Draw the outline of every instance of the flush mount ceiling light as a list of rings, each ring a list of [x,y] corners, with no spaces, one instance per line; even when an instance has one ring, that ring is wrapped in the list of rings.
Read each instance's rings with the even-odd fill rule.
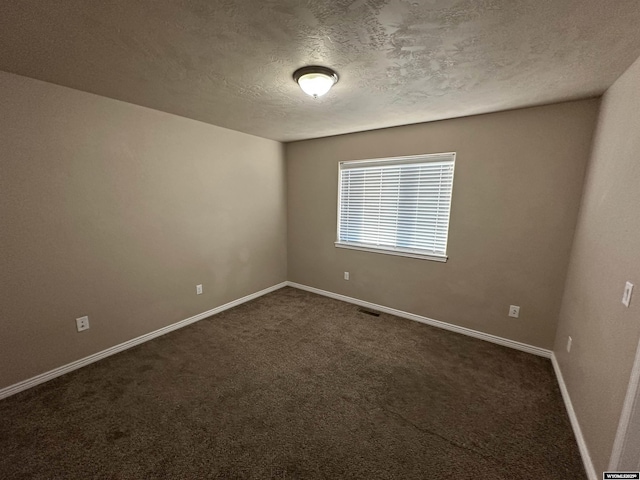
[[[303,91],[307,94],[316,98],[325,95],[338,80],[338,76],[336,72],[329,68],[320,66],[307,66],[299,69],[294,72],[293,77]]]

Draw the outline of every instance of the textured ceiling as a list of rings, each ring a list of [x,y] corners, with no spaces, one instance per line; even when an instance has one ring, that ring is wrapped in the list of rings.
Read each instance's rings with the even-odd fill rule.
[[[374,0],[60,0],[3,0],[0,4],[0,69],[281,141],[288,141],[475,114],[599,95],[640,55],[640,7],[637,0]],[[308,64],[322,64],[336,69],[341,79],[327,96],[316,100],[303,94],[290,77],[295,69]]]

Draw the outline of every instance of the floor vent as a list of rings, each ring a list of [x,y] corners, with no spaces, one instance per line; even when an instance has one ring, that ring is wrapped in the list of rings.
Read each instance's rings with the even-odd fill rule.
[[[362,308],[359,308],[358,311],[365,314],[373,316],[378,317],[381,315],[379,314],[381,313],[370,310]]]

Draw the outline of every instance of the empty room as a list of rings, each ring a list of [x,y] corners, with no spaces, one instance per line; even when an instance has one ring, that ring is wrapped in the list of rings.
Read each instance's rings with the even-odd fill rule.
[[[199,0],[7,1],[0,3],[0,479],[449,479],[561,479],[640,478],[640,297],[640,160],[640,7],[636,0],[485,0]]]

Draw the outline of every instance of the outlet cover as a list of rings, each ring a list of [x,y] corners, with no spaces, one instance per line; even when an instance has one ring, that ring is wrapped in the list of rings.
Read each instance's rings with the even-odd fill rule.
[[[509,316],[515,318],[519,318],[520,306],[510,305],[509,312]]]
[[[90,328],[89,324],[89,320],[88,316],[82,316],[84,317],[77,318],[76,321],[77,327],[77,331],[80,332],[86,330]]]
[[[348,280],[350,279],[350,275],[349,272],[344,272],[344,280]]]
[[[197,295],[199,295],[203,294],[203,285],[201,284],[196,286],[196,291]]]
[[[566,347],[567,352],[570,353],[572,345],[572,337],[570,336],[568,336],[568,339]]]

